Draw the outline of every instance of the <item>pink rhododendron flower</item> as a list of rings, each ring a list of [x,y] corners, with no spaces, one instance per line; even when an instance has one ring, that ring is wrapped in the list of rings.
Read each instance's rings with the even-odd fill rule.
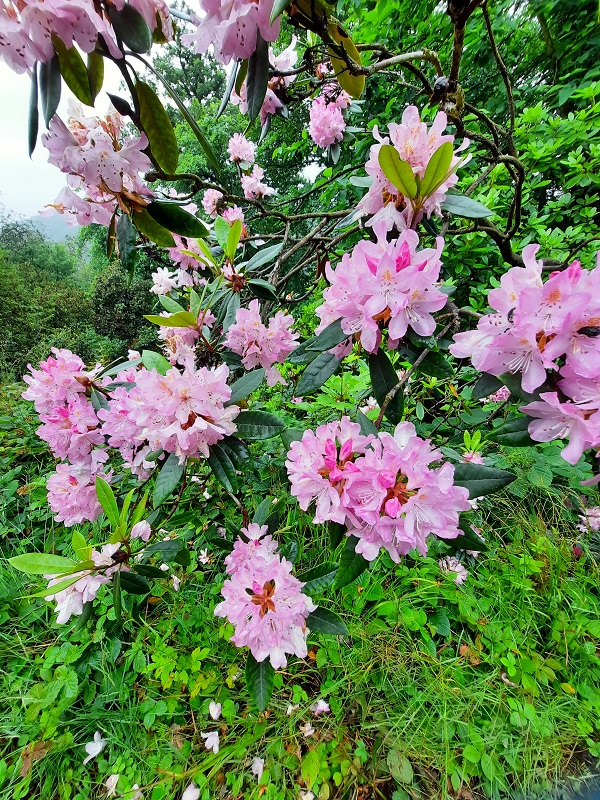
[[[276,552],[278,545],[271,536],[267,535],[268,529],[266,525],[260,526],[252,522],[247,528],[241,527],[241,533],[245,538],[238,537],[231,552],[225,559],[226,570],[229,575],[233,575],[239,570],[245,568],[251,569],[251,565],[261,562],[268,563],[277,558]]]
[[[151,287],[150,291],[158,295],[165,295],[169,293],[178,286],[177,273],[168,269],[168,268],[159,267],[156,272],[152,273],[153,286]]]
[[[482,398],[480,402],[484,403],[498,403],[503,402],[509,399],[511,395],[510,390],[506,386],[502,386],[502,387],[488,396],[484,398]]]
[[[256,144],[248,139],[243,135],[235,132],[229,141],[227,151],[230,156],[230,160],[235,163],[246,162],[249,164],[253,164],[255,160],[256,148]]]
[[[93,462],[87,463],[78,463],[74,464],[64,463],[57,464],[55,472],[47,479],[48,502],[52,511],[56,513],[56,522],[62,522],[67,527],[86,521],[96,521],[102,512],[102,508],[97,498],[95,484],[96,476],[106,479],[107,475],[100,471],[101,465]]]
[[[242,307],[237,311],[235,323],[228,329],[224,342],[232,351],[242,356],[242,364],[247,371],[259,365],[266,369],[267,381],[269,386],[285,382],[280,373],[273,365],[282,362],[297,346],[298,335],[292,330],[294,320],[292,316],[279,312],[270,318],[268,327],[261,321],[259,300],[251,300],[248,310]]]
[[[117,793],[117,787],[120,774],[111,774],[107,779],[104,784],[106,792],[106,795],[108,798],[115,797]]]
[[[420,120],[418,109],[414,106],[409,106],[404,112],[400,124],[391,123],[388,127],[390,136],[381,137],[377,125],[373,130],[373,134],[378,143],[371,147],[369,159],[365,167],[367,172],[373,179],[373,183],[356,208],[364,214],[373,215],[366,225],[375,225],[380,219],[385,221],[387,229],[413,227],[424,216],[441,216],[441,204],[444,200],[448,189],[457,183],[458,179],[454,171],[424,203],[418,212],[414,212],[410,203],[386,177],[379,164],[379,152],[383,144],[390,144],[395,147],[400,158],[410,164],[414,175],[423,178],[428,164],[432,156],[441,145],[447,142],[454,143],[454,136],[444,133],[448,119],[444,112],[438,112],[430,128]],[[469,141],[465,139],[462,145],[457,149],[451,163],[451,169],[455,169],[461,162],[457,154],[469,145]],[[461,163],[465,164],[468,159],[463,158]]]
[[[264,170],[256,164],[249,175],[242,175],[241,182],[245,199],[260,199],[274,194],[275,190],[262,181],[264,174]]]
[[[302,510],[307,511],[311,503],[315,501],[315,516],[313,522],[322,523],[330,520],[344,524],[346,516],[345,480],[350,472],[355,469],[354,463],[358,455],[364,454],[373,436],[362,436],[359,424],[351,422],[348,417],[342,417],[341,421],[328,423],[317,428],[315,432],[306,429],[300,441],[292,442],[287,458],[286,465],[291,486],[291,494],[297,498]]]
[[[463,452],[462,457],[462,461],[468,463],[480,464],[484,464],[484,460],[480,452],[471,450]]]
[[[582,533],[587,533],[589,529],[596,531],[600,531],[600,506],[594,506],[584,509],[583,513],[579,515],[580,523],[576,526]]]
[[[181,800],[199,800],[200,796],[200,789],[192,782],[185,790],[181,796]],[[204,737],[208,739],[208,736]],[[207,749],[211,749],[208,746]]]
[[[148,542],[151,535],[151,527],[149,523],[145,520],[136,523],[132,528],[130,534],[131,539],[139,538],[144,542]]]
[[[600,411],[584,409],[571,402],[561,402],[556,392],[546,392],[540,394],[540,400],[521,407],[521,410],[529,416],[535,418],[528,427],[530,437],[536,441],[549,441],[568,438],[570,443],[562,450],[561,456],[571,464],[576,464],[586,449],[600,446]]]
[[[264,771],[265,760],[259,757],[255,757],[252,762],[251,769],[252,772],[256,777],[259,782]]]
[[[33,401],[37,413],[50,413],[57,407],[78,400],[80,395],[86,392],[95,376],[102,368],[99,363],[92,371],[87,371],[83,362],[79,357],[67,349],[51,348],[54,356],[50,356],[46,361],[41,362],[39,371],[28,365],[31,375],[25,375],[23,381],[28,384],[28,388],[23,392],[22,397],[27,400]]]
[[[455,575],[454,582],[457,585],[462,585],[466,580],[469,574],[467,570],[457,558],[449,556],[442,559],[438,563],[439,567],[442,572],[449,575],[451,573]]]
[[[324,148],[337,142],[342,140],[346,124],[340,108],[338,104],[334,102],[328,102],[326,98],[321,96],[313,100],[310,109],[310,117],[309,132],[311,137],[318,147]]]
[[[259,33],[263,40],[271,42],[278,38],[280,25],[279,17],[272,25],[270,18],[274,0],[258,0],[251,2],[244,0],[233,0],[223,3],[212,0],[200,0],[200,6],[203,16],[193,18],[197,28],[194,33],[182,35],[183,44],[192,45],[195,53],[205,53],[212,45],[216,59],[226,65],[233,59],[247,59],[255,50]]]
[[[218,203],[223,197],[223,193],[214,189],[207,189],[204,194],[202,199],[202,203],[205,213],[213,218],[217,216],[218,210]]]
[[[358,338],[366,351],[372,353],[378,350],[382,336],[382,327],[388,327],[388,348],[394,349],[405,335],[409,326],[420,335],[429,336],[434,332],[436,324],[432,314],[445,306],[448,297],[436,287],[442,263],[440,259],[444,239],[438,238],[436,249],[416,250],[420,239],[414,231],[404,230],[396,240],[387,242],[385,225],[380,222],[375,227],[378,242],[360,241],[351,252],[344,255],[336,270],[326,265],[326,276],[330,285],[323,293],[324,303],[315,310],[321,321],[315,332],[320,333],[333,321],[340,318],[343,331]]]

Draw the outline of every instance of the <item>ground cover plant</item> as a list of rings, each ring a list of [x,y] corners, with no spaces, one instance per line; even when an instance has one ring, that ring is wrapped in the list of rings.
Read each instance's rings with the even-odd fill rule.
[[[180,9],[138,0],[128,3],[4,4],[1,55],[15,71],[32,75],[28,149],[42,145],[69,182],[49,209],[88,229],[94,259],[103,227],[108,265],[87,297],[105,331],[131,346],[126,357],[85,359],[67,347],[54,347],[28,368],[22,385],[3,388],[1,491],[3,689],[1,789],[10,798],[149,798],[513,797],[551,790],[593,771],[599,748],[598,613],[600,390],[600,265],[595,266],[598,131],[594,61],[573,60],[569,36],[595,38],[589,20],[574,32],[555,4],[490,6],[477,0],[429,9],[441,28],[431,42],[407,3],[237,2]],[[87,107],[96,104],[106,60],[118,67],[124,84],[104,117],[71,103],[66,123],[56,112],[63,84]],[[117,284],[115,269],[130,284],[153,271],[145,318],[157,336],[139,334],[141,295]],[[382,23],[394,12],[407,26],[395,34]],[[503,56],[497,36],[516,39]]]

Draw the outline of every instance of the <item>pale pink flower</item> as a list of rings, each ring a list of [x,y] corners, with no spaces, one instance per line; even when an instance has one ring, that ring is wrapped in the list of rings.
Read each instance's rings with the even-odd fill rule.
[[[48,502],[52,511],[56,514],[55,519],[68,527],[86,521],[96,521],[102,512],[102,508],[97,498],[95,484],[96,476],[106,479],[106,475],[100,471],[102,465],[91,462],[75,464],[63,463],[57,464],[55,472],[47,479]]]
[[[274,194],[275,190],[263,182],[264,170],[255,164],[252,171],[249,175],[241,175],[241,182],[245,199],[261,199]]]
[[[305,738],[309,738],[315,734],[315,730],[312,726],[310,722],[306,722],[299,726],[299,730],[301,731]]]
[[[110,798],[116,796],[117,792],[117,787],[120,774],[111,774],[107,779],[105,783],[106,795]]]
[[[260,780],[264,770],[265,759],[259,757],[255,757],[252,762],[251,769],[252,773],[256,776],[258,782]]]
[[[255,51],[258,34],[267,42],[275,41],[279,36],[280,18],[271,25],[270,18],[274,0],[258,0],[254,3],[243,0],[230,0],[226,4],[212,0],[200,0],[201,17],[195,17],[193,21],[197,26],[196,32],[181,36],[184,44],[192,46],[196,53],[205,53],[212,45],[216,59],[226,65],[233,59],[247,59]]]
[[[211,217],[216,217],[218,212],[217,210],[219,202],[223,197],[223,193],[218,190],[212,189],[207,189],[204,194],[202,199],[202,203],[205,213]]]
[[[25,375],[23,379],[29,386],[22,395],[24,399],[33,401],[37,413],[45,413],[50,412],[57,407],[77,400],[81,394],[86,392],[98,371],[102,369],[101,365],[97,364],[94,370],[87,371],[83,362],[78,356],[67,349],[52,348],[53,355],[45,361],[41,362],[39,371],[28,364],[28,369],[31,375]]]
[[[503,386],[495,392],[486,397],[481,399],[480,402],[485,403],[497,403],[504,402],[510,398],[511,393],[507,386]]]
[[[151,287],[150,291],[158,295],[167,295],[178,286],[177,273],[168,269],[169,268],[159,267],[156,272],[152,273],[153,286]]]
[[[237,311],[235,323],[229,327],[224,342],[232,351],[242,356],[242,364],[247,371],[261,365],[266,369],[267,383],[271,386],[286,382],[273,364],[281,363],[297,347],[298,335],[292,329],[294,321],[293,316],[278,312],[270,319],[267,327],[260,318],[260,302],[256,299],[251,301],[248,309],[241,308]]]
[[[231,580],[225,581],[221,593],[224,599],[214,610],[216,616],[227,618],[236,630],[231,639],[237,647],[248,646],[255,659],[260,662],[268,658],[275,670],[286,666],[288,653],[303,658],[307,655],[306,639],[308,632],[305,619],[316,607],[310,598],[301,592],[303,585],[292,573],[292,564],[277,556],[270,559],[258,558],[237,569]]]
[[[222,710],[222,704],[211,701],[209,705],[209,715],[214,721],[218,721],[220,719]]]
[[[346,125],[340,106],[335,102],[329,102],[326,97],[322,96],[313,100],[310,109],[310,117],[309,132],[311,137],[318,147],[324,148],[335,143],[343,139],[343,135]]]
[[[600,446],[600,411],[591,411],[583,409],[570,401],[562,404],[556,392],[545,392],[540,394],[540,399],[520,408],[528,416],[536,418],[528,425],[529,436],[536,441],[549,441],[568,438],[570,443],[562,450],[561,456],[571,464],[576,464],[586,449]]]
[[[323,699],[319,699],[316,703],[310,706],[310,709],[315,716],[317,717],[325,713],[330,713],[330,707],[328,703]]]
[[[211,750],[216,755],[219,751],[219,735],[218,731],[213,731],[211,732],[201,732],[201,736],[205,741],[205,746],[206,750]]]
[[[84,765],[99,755],[104,749],[106,747],[107,741],[103,739],[100,732],[96,731],[94,735],[94,739],[86,744],[85,748],[87,755],[83,762]]]
[[[445,574],[449,574],[451,573],[455,575],[454,582],[457,585],[462,585],[466,580],[469,574],[465,567],[454,557],[449,556],[439,560],[438,565],[441,571]]]
[[[464,462],[478,464],[484,464],[484,460],[480,452],[472,450],[462,452],[462,461]]]
[[[253,164],[255,160],[256,148],[256,144],[248,139],[243,135],[236,132],[229,140],[227,151],[230,156],[230,160],[234,163],[245,162],[248,164]]]
[[[580,523],[576,526],[580,531],[586,533],[590,530],[596,531],[600,531],[600,506],[592,506],[584,509],[583,513],[579,515]]]
[[[181,796],[181,800],[199,800],[200,794],[200,789],[192,782],[185,790]]]
[[[458,179],[454,171],[424,203],[418,212],[414,212],[409,202],[386,177],[379,164],[379,152],[383,144],[390,144],[395,147],[400,158],[410,164],[414,175],[423,178],[428,164],[435,151],[446,142],[454,143],[454,136],[444,133],[448,119],[444,112],[438,112],[430,129],[420,118],[418,109],[414,106],[410,106],[405,109],[400,124],[391,123],[388,127],[390,136],[381,137],[377,125],[373,129],[373,136],[379,142],[371,147],[370,156],[365,168],[367,172],[373,179],[373,183],[356,208],[364,214],[373,215],[366,225],[375,225],[379,219],[384,220],[388,230],[395,227],[401,230],[407,227],[413,227],[424,216],[441,216],[441,204],[444,200],[448,189],[457,183]],[[465,139],[462,145],[457,149],[451,163],[451,169],[455,169],[460,163],[461,159],[456,154],[468,146],[469,141]],[[461,162],[466,164],[467,158]]]

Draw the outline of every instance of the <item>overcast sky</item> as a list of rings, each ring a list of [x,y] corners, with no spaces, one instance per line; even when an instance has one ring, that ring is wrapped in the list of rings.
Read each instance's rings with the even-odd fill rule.
[[[27,74],[17,75],[0,60],[0,203],[9,210],[28,217],[35,215],[48,203],[52,203],[65,183],[65,176],[55,167],[47,163],[47,151],[38,140],[32,159],[27,154],[27,125],[30,79]],[[119,80],[118,73],[111,73],[109,64],[105,85],[111,92],[118,92]],[[109,100],[102,92],[96,102],[97,113],[102,116],[106,111]],[[63,83],[59,113],[64,116],[68,99],[72,96]],[[40,119],[40,135],[45,128]]]

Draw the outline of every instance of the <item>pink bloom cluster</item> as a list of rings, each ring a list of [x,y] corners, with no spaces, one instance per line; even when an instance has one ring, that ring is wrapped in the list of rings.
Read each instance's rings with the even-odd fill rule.
[[[143,207],[153,195],[138,174],[150,169],[153,164],[143,150],[148,144],[145,134],[132,138],[122,138],[121,133],[123,118],[111,107],[106,118],[85,117],[80,107],[72,104],[69,109],[68,127],[57,115],[52,118],[49,131],[42,135],[42,141],[49,152],[49,162],[68,175],[68,186],[64,188],[50,208],[66,215],[67,222],[84,226],[93,222],[108,226],[122,196]]]
[[[251,173],[247,174],[241,176],[241,183],[245,199],[261,199],[274,194],[275,190],[263,181],[264,170],[256,164]]]
[[[197,328],[191,327],[183,327],[161,326],[159,330],[158,337],[162,342],[167,357],[172,365],[178,364],[185,367],[193,367],[195,362],[195,350],[197,342],[200,337],[200,329],[204,327],[211,328],[216,320],[210,309],[205,309],[200,315]],[[169,316],[168,312],[163,312],[162,316]]]
[[[261,321],[259,300],[251,300],[249,309],[241,308],[237,311],[235,323],[228,329],[224,344],[242,357],[242,365],[248,370],[260,365],[266,369],[267,382],[269,386],[285,382],[277,368],[272,365],[282,362],[297,347],[298,334],[292,331],[294,320],[292,316],[279,312],[270,318],[268,326]]]
[[[231,161],[235,163],[245,162],[249,164],[253,164],[255,160],[256,150],[256,144],[248,139],[243,135],[236,132],[230,139],[228,145],[228,151]]]
[[[109,445],[119,448],[125,447],[124,458],[128,459],[132,444],[148,447],[151,451],[162,450],[177,455],[182,464],[187,457],[208,457],[210,446],[237,430],[233,421],[240,411],[236,405],[224,406],[231,396],[231,389],[226,383],[229,371],[225,364],[215,369],[203,368],[195,369],[191,365],[182,370],[172,367],[163,377],[155,370],[140,369],[135,374],[135,388],[120,387],[115,390],[108,410],[102,409],[97,414],[103,421],[103,431],[109,438]]]
[[[238,205],[228,206],[221,202],[223,195],[220,191],[212,189],[208,189],[204,194],[202,201],[203,208],[206,214],[214,219],[218,216],[222,216],[230,225],[238,219],[242,222],[242,239],[246,238],[247,234],[243,210]]]
[[[427,552],[426,538],[430,533],[446,539],[459,536],[459,512],[469,510],[468,491],[453,484],[454,467],[447,462],[438,469],[431,469],[430,464],[441,459],[441,453],[416,435],[414,426],[409,422],[399,423],[393,435],[381,432],[377,438],[361,436],[360,426],[345,417],[338,423],[332,423],[304,433],[302,440],[292,443],[286,463],[292,494],[297,497],[300,507],[305,511],[314,500],[316,507],[315,522],[335,521],[347,525],[347,534],[359,538],[356,551],[372,561],[383,547],[395,562],[416,547],[423,555]]]
[[[292,564],[276,552],[278,545],[267,533],[267,526],[252,524],[240,530],[247,540],[239,538],[232,553],[226,558],[226,569],[231,578],[225,581],[221,593],[224,599],[215,609],[215,616],[226,617],[235,628],[235,632],[231,639],[237,647],[247,646],[256,660],[260,662],[269,658],[274,669],[286,667],[288,654],[294,654],[303,659],[307,654],[306,640],[308,633],[306,618],[317,607],[308,596],[302,593],[303,584],[292,573]]]
[[[31,68],[36,61],[45,62],[55,55],[51,37],[56,35],[69,49],[76,43],[84,53],[91,53],[95,48],[100,34],[113,58],[120,58],[121,54],[107,12],[108,5],[113,6],[119,11],[125,6],[125,0],[111,0],[102,4],[87,0],[6,0],[0,7],[0,56],[14,71],[21,73]],[[173,39],[173,30],[169,10],[164,0],[129,0],[129,4],[139,12],[152,30],[156,29],[158,15],[162,32],[166,39]]]
[[[426,200],[417,213],[414,212],[410,203],[386,177],[379,163],[379,152],[383,144],[392,144],[396,149],[400,158],[409,163],[415,176],[423,178],[428,164],[435,151],[445,142],[454,142],[454,136],[444,133],[448,119],[444,112],[438,112],[430,129],[421,121],[418,110],[415,106],[410,106],[404,111],[400,125],[392,123],[388,126],[389,136],[382,137],[376,125],[373,130],[373,136],[379,143],[371,147],[370,156],[365,168],[367,172],[373,179],[373,183],[357,207],[364,215],[373,215],[367,224],[372,225],[381,220],[385,220],[387,229],[413,227],[425,214],[428,218],[433,215],[441,216],[440,206],[444,199],[449,188],[455,185],[458,179],[453,172],[432,195]],[[451,169],[457,167],[462,160],[455,155],[451,164]],[[459,152],[470,144],[466,139],[454,154]],[[468,157],[461,162],[466,163]]]
[[[55,472],[47,481],[49,505],[57,515],[56,519],[70,525],[89,519],[96,519],[102,511],[95,490],[95,479],[97,475],[106,476],[100,471],[103,463],[109,457],[103,449],[104,439],[99,427],[100,422],[85,393],[101,367],[87,372],[81,359],[68,350],[52,348],[54,355],[41,363],[39,371],[29,366],[30,374],[23,377],[29,388],[22,395],[24,399],[33,401],[42,423],[37,432],[39,437],[48,443],[54,456],[64,462],[58,464]]]
[[[313,100],[309,113],[310,117],[309,132],[311,137],[318,147],[324,148],[342,140],[346,124],[342,112],[350,103],[350,96],[343,90],[336,95],[331,90],[324,91],[322,95]]]
[[[434,332],[436,325],[432,313],[443,308],[447,301],[447,296],[437,288],[441,264],[440,258],[444,242],[438,237],[436,249],[416,250],[420,240],[413,230],[404,230],[397,239],[387,243],[385,222],[381,221],[374,226],[378,242],[360,241],[350,253],[345,253],[335,271],[327,264],[326,277],[330,285],[323,293],[325,303],[315,310],[321,320],[317,333],[339,318],[344,332],[356,335],[367,352],[373,353],[378,350],[382,337],[382,328],[388,328],[388,347],[394,349],[405,335],[409,326],[419,335],[428,336]]]
[[[264,100],[260,112],[260,123],[264,126],[270,117],[284,107],[288,101],[287,88],[295,79],[296,75],[283,75],[281,76],[273,76],[269,80]],[[295,48],[297,37],[292,35],[292,40],[289,46],[282,51],[279,55],[275,55],[271,47],[269,50],[269,63],[274,71],[285,72],[292,70],[299,58]],[[243,80],[239,96],[234,89],[231,96],[231,102],[239,106],[241,114],[247,114],[248,109],[247,100],[246,80]]]
[[[200,0],[200,6],[203,16],[192,18],[197,27],[195,33],[182,35],[182,41],[186,44],[193,46],[195,53],[206,53],[212,45],[216,59],[226,65],[233,59],[247,59],[256,49],[258,34],[267,42],[275,41],[279,34],[280,22],[278,18],[272,25],[270,19],[274,0],[257,0],[253,2],[246,0],[230,0],[224,3],[219,0]]]
[[[109,583],[112,576],[119,568],[113,560],[113,556],[120,548],[120,543],[104,545],[100,551],[92,549],[91,556],[95,569],[87,570],[67,576],[62,575],[45,577],[49,579],[48,588],[48,593],[45,597],[46,601],[56,600],[57,624],[63,624],[69,620],[71,616],[81,615],[85,604],[94,600],[100,587]],[[67,578],[76,581],[71,585],[55,593],[51,592],[52,587],[64,582]]]
[[[539,399],[520,409],[535,419],[529,426],[529,434],[536,442],[568,438],[569,443],[561,453],[569,463],[576,463],[586,449],[600,448],[600,261],[594,270],[584,270],[576,260],[567,270],[552,273],[546,282],[542,282],[542,262],[535,259],[539,245],[528,245],[523,251],[523,267],[512,268],[501,278],[500,287],[489,291],[488,302],[494,311],[480,319],[476,330],[456,334],[450,350],[457,358],[471,358],[474,368],[498,376],[506,373],[520,374],[523,390],[533,393],[548,379],[554,383],[556,390],[542,392]]]
[[[445,574],[455,574],[454,583],[457,585],[462,585],[467,579],[469,574],[467,569],[463,565],[456,557],[449,556],[439,560],[438,565],[441,571]]]

